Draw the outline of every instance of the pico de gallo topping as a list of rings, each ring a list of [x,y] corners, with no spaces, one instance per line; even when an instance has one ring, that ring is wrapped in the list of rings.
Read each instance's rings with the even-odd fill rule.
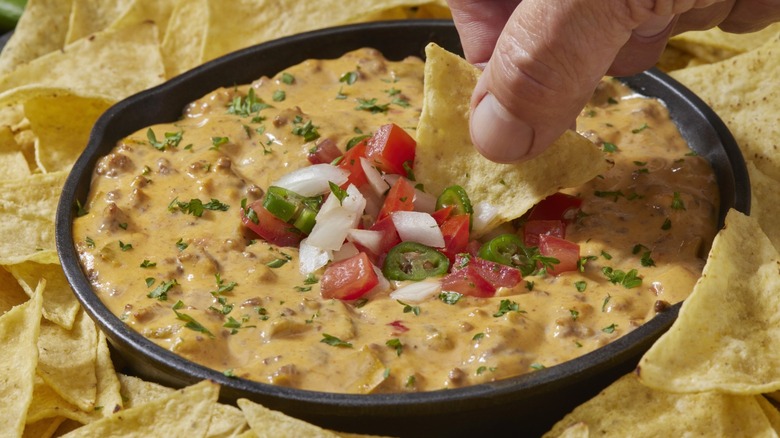
[[[322,269],[321,296],[348,301],[359,299],[370,293],[390,293],[408,299],[408,283],[426,281],[425,287],[413,286],[414,297],[419,301],[444,291],[479,297],[493,297],[498,289],[515,287],[526,277],[534,275],[555,275],[576,270],[579,259],[579,244],[565,240],[566,226],[576,219],[582,202],[578,197],[558,192],[542,201],[527,214],[520,229],[482,240],[474,239],[474,234],[484,234],[486,230],[474,230],[474,208],[465,190],[457,185],[448,187],[435,197],[415,183],[413,171],[416,141],[397,124],[385,124],[370,135],[352,139],[343,152],[330,140],[323,140],[310,150],[309,160],[312,165],[286,175],[267,189],[263,198],[241,209],[242,222],[260,237],[275,245],[299,247],[301,251],[301,273],[306,276]]]

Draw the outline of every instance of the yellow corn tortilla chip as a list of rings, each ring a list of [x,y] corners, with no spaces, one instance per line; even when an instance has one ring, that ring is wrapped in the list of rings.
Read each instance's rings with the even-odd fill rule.
[[[30,93],[28,89],[45,88],[59,88],[67,90],[76,95],[88,97],[100,97],[114,101],[118,101],[132,94],[161,83],[164,79],[164,69],[159,48],[157,26],[153,23],[146,22],[136,25],[110,31],[103,31],[82,39],[58,51],[50,53],[21,66],[0,78],[0,102],[17,102]]]
[[[171,78],[197,66],[201,63],[209,22],[208,16],[209,12],[208,0],[178,1],[172,12],[162,41],[161,48],[163,55],[164,70],[167,78]]]
[[[656,389],[677,392],[720,391],[735,394],[759,394],[780,389],[780,332],[777,313],[780,308],[780,274],[780,254],[761,230],[756,219],[731,209],[726,218],[725,226],[715,238],[704,270],[692,293],[684,303],[675,323],[649,350],[640,361],[637,371],[643,383]]]
[[[21,147],[17,144],[14,134],[9,126],[0,126],[0,179],[19,179],[29,177],[31,173],[30,169]]]
[[[717,63],[674,71],[670,74],[700,96],[724,121],[734,136],[745,158],[754,161],[757,168],[770,177],[780,181],[780,153],[778,153],[778,138],[780,138],[780,125],[777,121],[780,111],[780,32],[770,41],[754,50]]]
[[[0,343],[3,349],[0,359],[0,414],[0,430],[12,436],[21,434],[25,424],[25,416],[33,395],[33,381],[38,360],[38,352],[35,346],[39,336],[41,316],[42,291],[45,286],[45,281],[37,286],[37,292],[31,299],[0,316]]]
[[[24,102],[24,112],[30,123],[30,128],[37,134],[36,149],[36,159],[39,169],[44,172],[52,172],[70,169],[75,161],[83,151],[87,143],[93,125],[100,115],[114,103],[107,99],[83,97],[55,91],[51,94],[44,94],[30,98]],[[78,113],[78,117],[73,116]]]
[[[13,264],[33,259],[38,260],[56,258],[54,235],[55,212],[64,181],[67,176],[65,171],[42,175],[33,175],[27,178],[14,180],[0,180],[0,264]]]
[[[173,392],[159,399],[119,411],[113,415],[104,418],[72,431],[64,436],[68,438],[118,436],[129,438],[144,438],[154,436],[173,438],[189,438],[205,436],[212,416],[212,412],[219,394],[219,385],[209,381],[203,381],[196,384]]]
[[[755,396],[757,401],[761,407],[770,423],[774,431],[780,434],[780,412],[776,406],[774,405],[762,395]]]
[[[15,307],[28,301],[29,297],[15,279],[14,276],[3,267],[0,267],[0,316]]]
[[[39,356],[37,372],[51,388],[67,401],[73,404],[83,411],[92,411],[95,406],[97,391],[96,361],[97,355],[97,330],[95,324],[84,311],[80,309],[71,330],[66,330],[59,326],[46,320],[42,320],[38,344]]]
[[[174,391],[173,389],[129,375],[118,374],[121,387],[121,395],[126,409],[159,399]],[[249,426],[242,412],[234,406],[222,404],[216,404],[206,437],[211,438],[222,438],[233,437],[247,430]]]
[[[669,45],[684,51],[709,63],[716,62],[751,50],[765,43],[780,32],[780,23],[775,23],[759,31],[739,34],[726,32],[716,27],[706,30],[685,32],[670,39]]]
[[[579,423],[586,424],[591,436],[637,437],[682,436],[711,436],[732,437],[736,436],[767,437],[774,436],[771,425],[755,397],[730,395],[711,392],[692,394],[676,394],[659,391],[643,386],[633,374],[628,374],[615,382],[592,399],[575,409],[551,429],[544,437],[558,437],[568,428]]]
[[[458,184],[466,190],[473,204],[485,203],[499,209],[498,214],[486,228],[489,228],[519,217],[539,201],[563,188],[580,185],[606,170],[608,166],[601,151],[592,143],[575,132],[568,131],[541,155],[529,161],[518,164],[499,164],[482,157],[471,143],[468,122],[470,97],[481,71],[461,58],[432,43],[426,47],[424,101],[420,121],[416,132],[418,144],[414,167],[416,179],[431,193],[439,193],[448,186]]]
[[[28,0],[24,11],[11,37],[0,54],[0,74],[8,72],[19,66],[46,54],[60,49],[64,46],[68,25],[64,18],[69,16],[72,0]]]
[[[160,35],[165,35],[171,15],[174,9],[178,4],[185,3],[185,1],[167,0],[163,1],[157,0],[134,0],[124,12],[114,22],[109,25],[109,29],[116,29],[129,26],[132,26],[145,21],[152,21],[157,25]]]
[[[108,347],[104,334],[99,331],[96,369],[97,389],[97,395],[94,409],[87,411],[80,409],[60,396],[40,377],[36,376],[32,403],[27,412],[27,424],[58,416],[86,424],[104,417],[109,416],[121,409],[123,404],[122,397],[120,393],[120,384],[112,364]]]
[[[61,424],[65,421],[65,417],[51,417],[53,418],[48,418],[26,425],[25,426],[22,438],[47,438],[53,436]]]
[[[780,251],[780,214],[780,182],[769,177],[757,168],[751,160],[746,163],[748,169],[751,188],[751,216],[757,220],[764,232],[777,249]]]
[[[99,1],[89,0],[72,0],[72,7],[67,34],[64,43],[69,44],[77,40],[96,32],[103,30],[120,18],[130,7],[136,0],[103,0]]]
[[[206,61],[244,47],[277,38],[316,29],[334,26],[351,22],[361,16],[367,16],[401,6],[412,7],[430,3],[423,0],[362,0],[357,7],[348,7],[338,0],[323,0],[304,2],[293,0],[259,0],[251,3],[243,0],[209,0],[209,26],[202,61]],[[294,17],[294,19],[280,19],[280,17]]]
[[[33,291],[32,286],[38,283],[42,277],[46,280],[47,286],[44,291],[43,316],[50,321],[68,330],[72,328],[80,305],[73,292],[59,264],[45,264],[28,261],[18,264],[5,266],[7,270],[13,275],[27,294],[32,295]]]
[[[298,419],[286,415],[280,412],[272,410],[246,399],[240,399],[236,402],[245,415],[250,427],[257,437],[261,438],[290,437],[307,437],[336,438],[340,435]]]

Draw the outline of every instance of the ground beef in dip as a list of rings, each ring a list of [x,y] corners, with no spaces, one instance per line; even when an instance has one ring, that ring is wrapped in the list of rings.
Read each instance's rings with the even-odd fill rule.
[[[298,249],[273,247],[242,227],[240,204],[260,199],[270,183],[292,170],[307,165],[307,152],[320,141],[332,141],[343,150],[349,140],[393,121],[413,135],[421,109],[423,64],[418,58],[390,63],[374,50],[363,49],[334,60],[312,60],[246,86],[219,89],[188,106],[179,121],[142,130],[125,138],[96,166],[85,215],[75,220],[74,231],[82,264],[97,294],[116,315],[150,340],[190,360],[237,377],[296,388],[347,393],[411,392],[461,387],[527,373],[581,356],[622,336],[688,295],[699,276],[716,227],[718,198],[714,175],[706,160],[691,153],[659,101],[638,96],[613,79],[604,80],[579,118],[578,130],[605,150],[614,167],[585,185],[565,191],[583,198],[581,214],[568,226],[566,238],[579,244],[584,263],[582,271],[524,278],[516,288],[499,290],[493,298],[463,297],[453,305],[436,298],[413,306],[382,296],[346,302],[321,298],[317,275],[305,277],[298,272]],[[604,272],[632,273],[642,282],[630,285]],[[342,342],[323,342],[325,334]]]

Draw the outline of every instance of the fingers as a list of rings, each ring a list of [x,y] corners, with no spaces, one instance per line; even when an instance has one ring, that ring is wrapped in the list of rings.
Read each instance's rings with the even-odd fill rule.
[[[466,59],[473,64],[480,64],[485,63],[489,60],[500,34],[510,16],[521,0],[449,0],[448,2],[455,24],[460,36]]]
[[[513,12],[498,40],[493,54],[474,91],[470,124],[473,143],[484,156],[497,162],[512,162],[528,159],[539,154],[571,125],[624,44],[631,38],[632,32],[643,20],[636,18],[622,1],[524,0]],[[639,18],[645,19],[651,15],[645,14]]]

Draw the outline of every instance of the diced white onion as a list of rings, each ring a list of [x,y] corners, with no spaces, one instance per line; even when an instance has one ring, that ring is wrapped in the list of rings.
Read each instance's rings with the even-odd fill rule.
[[[437,197],[429,193],[422,191],[418,189],[415,189],[415,193],[413,201],[415,211],[419,211],[428,213],[432,213],[436,210],[436,205]]]
[[[329,181],[340,186],[346,182],[349,174],[346,170],[341,168],[325,163],[306,166],[284,175],[272,185],[282,187],[306,197],[321,195],[330,191]]]
[[[360,157],[361,166],[363,169],[369,183],[375,194],[382,196],[390,187],[387,181],[383,178],[381,173],[364,157]]]
[[[475,238],[481,236],[497,225],[496,220],[499,210],[498,208],[486,202],[480,202],[473,205],[472,226],[472,234]]]
[[[368,187],[370,185],[364,185],[359,189],[363,195],[366,201],[366,205],[364,211],[364,220],[368,223],[373,224],[375,221],[383,204],[383,198],[375,193],[372,188]]]
[[[373,269],[377,276],[378,280],[378,284],[367,293],[367,295],[382,294],[391,288],[391,284],[383,274],[380,268],[372,264]]]
[[[441,283],[438,281],[421,281],[407,284],[390,293],[390,298],[392,299],[415,304],[425,301],[439,294],[441,290]]]
[[[381,241],[383,237],[383,233],[379,231],[360,229],[350,229],[347,236],[348,241],[358,244],[374,254],[379,254]]]
[[[392,213],[391,217],[398,233],[402,241],[410,241],[419,243],[436,248],[441,248],[445,245],[443,236],[439,227],[434,218],[428,213],[412,211],[398,211]]]
[[[345,242],[338,251],[334,251],[332,256],[333,261],[339,261],[347,259],[358,254],[359,252],[355,245],[349,242]]]
[[[387,173],[389,174],[384,174],[383,177],[387,182],[389,186],[393,186],[401,176],[397,174]]]
[[[350,229],[357,227],[365,207],[365,199],[356,187],[350,184],[346,191],[347,195],[341,202],[337,197],[332,195],[327,198],[316,217],[316,222],[307,239],[309,244],[324,250],[336,251],[340,249]]]
[[[323,250],[309,244],[308,238],[301,241],[299,249],[299,269],[301,274],[305,276],[315,272],[326,265],[331,260],[331,252]]]

